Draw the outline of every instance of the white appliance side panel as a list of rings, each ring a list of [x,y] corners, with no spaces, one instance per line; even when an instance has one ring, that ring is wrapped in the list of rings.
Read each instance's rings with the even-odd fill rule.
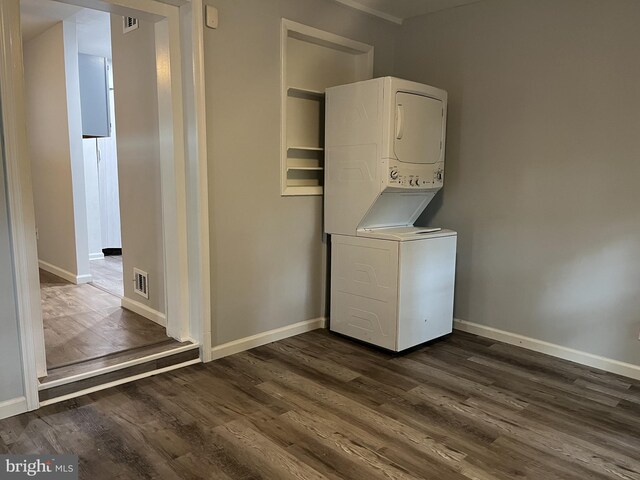
[[[396,350],[398,283],[398,242],[335,235],[330,238],[332,243],[331,278],[331,307],[330,330],[385,348]]]
[[[380,80],[370,80],[326,89],[325,116],[325,144],[329,147],[337,146],[375,144],[380,141],[382,124],[383,84]]]
[[[381,189],[380,172],[380,148],[382,124],[381,110],[383,105],[383,90],[381,80],[363,82],[327,89],[326,101],[325,136],[325,182],[324,191],[325,213],[325,231],[332,234],[355,235],[358,224],[378,195]]]
[[[326,152],[325,193],[325,232],[331,234],[355,235],[359,223],[379,194],[380,186],[376,180],[377,174],[377,163],[378,153],[376,144],[328,147]]]
[[[400,250],[398,344],[399,351],[439,337],[452,332],[457,236],[450,236],[400,243]]]
[[[403,92],[396,93],[395,131],[394,150],[396,157],[400,162],[428,164],[432,164],[441,161],[443,148],[444,114],[444,105],[441,100]]]

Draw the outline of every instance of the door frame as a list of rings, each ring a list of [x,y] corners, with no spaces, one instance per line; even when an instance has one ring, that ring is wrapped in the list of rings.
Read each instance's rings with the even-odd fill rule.
[[[200,345],[201,361],[211,360],[211,337],[208,204],[203,41],[203,0],[189,2],[145,0],[56,0],[61,2],[128,16],[133,9],[142,18],[156,22],[156,62],[158,66],[158,91],[161,151],[161,173],[167,334],[182,341],[191,341]],[[0,95],[4,125],[5,155],[10,226],[15,267],[17,305],[22,357],[25,394],[28,410],[38,409],[38,378],[46,374],[46,363],[40,292],[33,198],[26,126],[23,58],[19,0],[3,0],[0,5]],[[189,265],[197,265],[197,272],[190,271]],[[193,35],[183,35],[183,30],[191,30]],[[183,50],[190,51],[191,55],[183,57]],[[186,115],[185,104],[191,107]],[[187,137],[187,123],[191,128]]]

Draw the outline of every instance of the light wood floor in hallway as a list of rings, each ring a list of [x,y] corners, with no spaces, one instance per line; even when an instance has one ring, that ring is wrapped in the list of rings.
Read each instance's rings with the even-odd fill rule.
[[[47,364],[48,370],[142,347],[169,341],[164,328],[150,320],[130,311],[121,308],[119,297],[97,288],[89,284],[75,285],[59,277],[41,270],[40,277]]]
[[[0,453],[73,453],[81,455],[81,479],[324,479],[551,479],[574,480],[597,479],[640,480],[640,382],[456,331],[448,338],[403,355],[391,355],[321,331],[315,331],[206,364],[193,366],[61,403],[0,422]]]
[[[101,259],[90,260],[90,266],[91,274],[93,278],[92,285],[107,292],[120,297],[124,297],[123,260],[121,255],[116,256],[106,256]]]

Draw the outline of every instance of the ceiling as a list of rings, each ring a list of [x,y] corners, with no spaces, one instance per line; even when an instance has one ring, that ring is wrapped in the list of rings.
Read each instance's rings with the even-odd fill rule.
[[[340,3],[398,24],[402,24],[403,20],[413,17],[470,4],[475,3],[482,0],[334,0]]]
[[[83,9],[75,15],[75,21],[77,30],[78,52],[102,57],[111,58],[111,35],[110,14],[105,12],[88,9]]]
[[[74,6],[51,0],[21,0],[21,24],[24,43],[31,40],[50,28],[57,23],[64,20],[72,22],[76,24],[78,47],[79,52],[109,58],[111,57],[110,14],[105,12]]]
[[[110,43],[109,17],[106,13],[70,5],[52,0],[20,0],[21,10],[23,38],[25,42],[31,40],[62,20],[71,20],[73,16],[78,26],[79,47],[81,52],[107,57],[111,56]],[[398,24],[409,18],[482,1],[480,0],[334,0],[345,5]],[[164,0],[168,3],[182,3],[184,0]]]
[[[39,35],[60,21],[69,18],[82,9],[82,8],[53,1],[41,0],[21,0],[20,5],[23,40],[26,42]]]

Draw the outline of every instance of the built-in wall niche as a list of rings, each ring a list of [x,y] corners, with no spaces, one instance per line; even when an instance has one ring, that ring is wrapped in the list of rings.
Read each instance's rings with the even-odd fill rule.
[[[288,20],[283,18],[281,40],[282,78],[282,90],[281,187],[282,195],[319,195],[323,194],[324,169],[324,93],[326,88],[373,78],[373,47],[369,45]]]

